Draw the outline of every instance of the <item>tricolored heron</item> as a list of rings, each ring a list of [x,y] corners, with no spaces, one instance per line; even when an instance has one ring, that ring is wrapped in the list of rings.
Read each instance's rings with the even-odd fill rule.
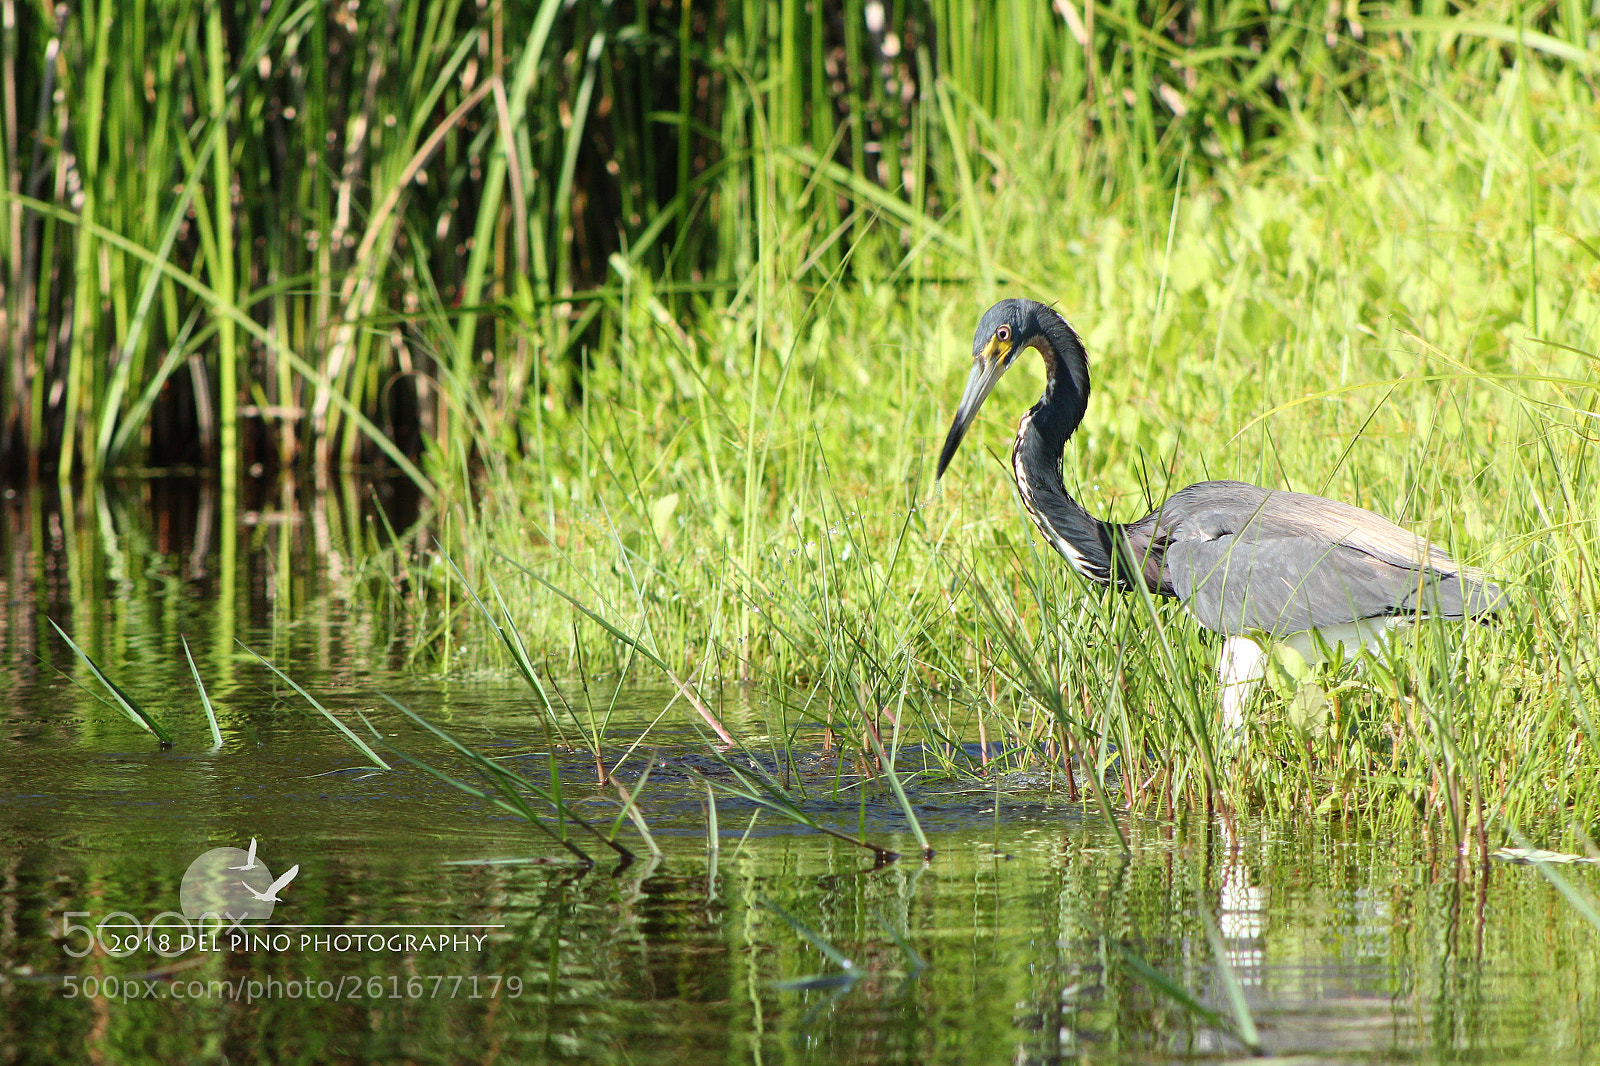
[[[1224,726],[1236,733],[1242,726],[1244,703],[1264,670],[1264,642],[1285,642],[1314,664],[1337,645],[1376,652],[1387,629],[1426,616],[1460,620],[1499,610],[1507,598],[1481,571],[1461,565],[1437,547],[1375,513],[1335,500],[1225,480],[1200,482],[1181,489],[1147,516],[1126,524],[1096,519],[1066,492],[1061,474],[1064,445],[1083,419],[1090,390],[1086,352],[1076,332],[1055,310],[1033,300],[1007,299],[990,308],[979,321],[973,344],[974,366],[940,456],[936,478],[942,476],[977,412],[999,378],[1028,347],[1040,352],[1046,367],[1044,395],[1020,420],[1011,461],[1023,505],[1042,534],[1076,572],[1091,581],[1132,590],[1137,579],[1153,594],[1180,599],[1202,625],[1225,636],[1218,667]]]

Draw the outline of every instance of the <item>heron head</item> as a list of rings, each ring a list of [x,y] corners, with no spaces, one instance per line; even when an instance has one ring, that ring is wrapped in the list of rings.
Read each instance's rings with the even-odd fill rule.
[[[975,333],[973,345],[974,364],[953,422],[941,452],[935,479],[941,477],[959,446],[970,424],[996,383],[1024,350],[1037,345],[1042,337],[1039,312],[1049,310],[1032,300],[1008,299],[993,305],[981,318]]]

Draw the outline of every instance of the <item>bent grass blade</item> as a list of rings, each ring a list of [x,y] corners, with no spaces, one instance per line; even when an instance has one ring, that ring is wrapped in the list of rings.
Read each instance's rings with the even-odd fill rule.
[[[916,816],[913,806],[904,788],[893,758],[885,749],[876,729],[869,728],[864,731],[878,759],[880,767],[888,779],[897,801],[926,860],[933,857],[934,851]],[[900,689],[895,730],[894,755],[898,755],[899,722],[904,719],[906,690],[910,680],[911,665],[908,661]],[[863,715],[868,714],[868,707],[862,706]]]
[[[579,826],[615,852],[628,864],[636,858],[631,850],[600,831],[566,804],[560,795],[503,766],[472,749],[450,734],[434,725],[394,698],[380,692],[378,696],[388,702],[412,721],[457,752],[492,785],[501,798],[497,799],[434,768],[420,759],[397,752],[409,762],[470,795],[490,800],[508,811],[537,825],[565,847],[589,861],[586,856],[565,835],[564,824],[569,821]],[[521,788],[534,794],[554,809],[563,828],[560,832],[550,829],[522,798]],[[559,776],[552,764],[552,780],[559,786]]]
[[[709,789],[717,789],[770,811],[789,821],[870,851],[879,866],[899,860],[899,853],[827,826],[805,812],[789,799],[777,782],[753,760],[750,769],[757,780],[753,782],[740,768],[735,766],[719,753],[712,754],[739,783],[740,787],[712,780],[693,770],[689,771]]]
[[[757,896],[757,902],[778,916],[796,932],[810,943],[842,972],[835,974],[821,974],[775,982],[774,987],[785,990],[804,990],[834,988],[849,989],[864,973],[856,967],[853,962],[828,940],[809,928],[770,900]]]
[[[268,660],[242,642],[236,639],[236,643],[280,678],[307,701],[354,746],[383,770],[393,769],[370,746],[347,727],[328,709],[291,678]]]
[[[656,842],[643,815],[639,808],[637,799],[648,783],[656,759],[652,756],[646,763],[644,770],[631,789],[624,786],[620,781],[612,780],[623,806],[612,826],[611,835],[614,838],[624,816],[630,820],[643,838],[653,859],[658,860],[662,859],[664,854]]]
[[[217,752],[223,747],[223,740],[214,709],[209,699],[206,689],[198,671],[185,637],[180,635],[188,664],[195,680],[214,742],[211,752]]]
[[[1517,843],[1517,849],[1502,848],[1496,855],[1517,863],[1531,865],[1563,896],[1574,911],[1600,934],[1600,908],[1595,901],[1560,873],[1557,868],[1558,864],[1571,861],[1594,862],[1591,858],[1572,856],[1560,856],[1553,853],[1532,848],[1528,840],[1514,827],[1508,827],[1508,832]]]
[[[162,745],[170,747],[173,743],[172,734],[139,706],[117,686],[53,619],[46,619],[72,650],[112,694],[117,704],[132,721],[157,737]]]
[[[559,718],[529,655],[526,645],[497,586],[491,582],[491,587],[505,622],[504,626],[498,621],[450,554],[439,544],[440,553],[484,619],[509,653],[518,671],[538,696],[547,720],[555,724],[559,733]],[[598,738],[591,737],[574,715],[579,729],[584,731],[585,745],[593,752],[598,753]]]
[[[540,576],[518,566],[522,571],[563,599],[618,640],[636,651],[660,669],[722,741],[729,746],[736,744],[734,738],[704,703],[692,686],[678,678],[676,674],[659,656],[636,639],[628,635],[582,603],[569,593]]]
[[[1206,1025],[1227,1034],[1242,1044],[1255,1055],[1264,1054],[1258,1044],[1246,1037],[1243,1031],[1221,1014],[1203,1005],[1187,987],[1159,970],[1119,941],[1107,937],[1105,945],[1126,967],[1135,976]]]
[[[1197,909],[1210,946],[1218,978],[1234,1015],[1236,1027],[1233,1034],[1239,1040],[1255,1055],[1264,1054],[1256,1027],[1241,982],[1228,960],[1225,945],[1215,918],[1205,900],[1201,897],[1197,902]]]
[[[502,790],[501,795],[492,795],[420,759],[395,749],[395,756],[465,795],[488,802],[540,830],[565,849],[586,866],[594,866],[594,860],[578,846],[551,828],[513,791]]]

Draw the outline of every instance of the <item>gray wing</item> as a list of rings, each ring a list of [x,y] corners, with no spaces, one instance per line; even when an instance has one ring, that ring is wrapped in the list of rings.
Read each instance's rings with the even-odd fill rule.
[[[1206,627],[1228,634],[1257,630],[1279,635],[1382,616],[1421,614],[1460,619],[1497,610],[1507,602],[1504,593],[1480,572],[1460,565],[1441,550],[1371,511],[1314,496],[1269,490],[1238,482],[1219,481],[1194,484],[1174,495],[1157,512],[1128,531],[1150,523],[1148,531],[1162,547],[1162,578]]]

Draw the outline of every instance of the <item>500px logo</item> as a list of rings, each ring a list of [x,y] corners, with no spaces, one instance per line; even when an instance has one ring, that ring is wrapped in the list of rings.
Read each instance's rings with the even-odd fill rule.
[[[92,926],[73,919],[90,917],[87,911],[66,911],[59,939],[67,942],[62,949],[71,957],[84,957],[98,945],[105,954],[121,959],[144,949],[170,959],[191,951],[220,951],[217,941],[226,921],[229,930],[242,931],[241,921],[270,919],[275,905],[283,900],[279,895],[299,874],[298,863],[276,879],[264,861],[257,857],[257,841],[252,836],[248,850],[230,847],[214,848],[197,857],[186,870],[179,891],[181,911],[163,911],[145,925],[126,910],[109,913]],[[207,932],[206,921],[215,920],[216,927]]]
[[[183,914],[171,910],[158,914],[147,924],[141,924],[135,916],[125,911],[111,912],[92,925],[74,920],[91,916],[88,911],[67,911],[64,915],[61,930],[57,938],[62,941],[65,954],[77,958],[87,956],[98,945],[104,954],[117,958],[128,957],[142,950],[151,951],[164,958],[175,958],[190,951],[211,952],[219,951],[218,938],[225,928],[223,915],[205,914],[193,922]],[[208,919],[216,921],[215,927],[207,931]]]

